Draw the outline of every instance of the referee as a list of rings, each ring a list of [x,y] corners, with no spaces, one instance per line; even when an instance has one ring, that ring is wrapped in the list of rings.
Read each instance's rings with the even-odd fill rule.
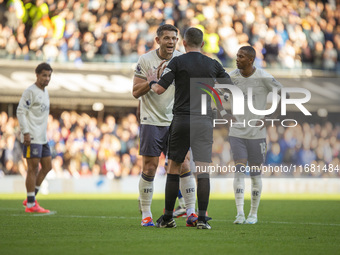
[[[211,160],[213,137],[212,114],[209,96],[207,102],[207,114],[202,115],[201,110],[201,92],[202,82],[213,87],[216,80],[220,83],[225,84],[231,84],[230,77],[221,65],[216,61],[202,54],[200,51],[204,44],[202,31],[196,28],[191,27],[185,32],[183,43],[187,53],[173,58],[165,69],[159,81],[153,80],[155,75],[148,77],[150,88],[158,94],[163,94],[175,79],[175,100],[173,110],[174,116],[170,127],[169,146],[169,167],[166,184],[165,193],[165,213],[157,220],[156,227],[171,228],[176,226],[175,222],[172,215],[179,188],[179,175],[181,166],[189,147],[191,147],[194,161],[198,170],[197,180],[197,193],[199,213],[197,227],[199,229],[211,229],[211,226],[207,223],[205,215],[208,206],[210,191],[210,184],[208,168]],[[221,115],[225,115],[226,111],[221,111]]]

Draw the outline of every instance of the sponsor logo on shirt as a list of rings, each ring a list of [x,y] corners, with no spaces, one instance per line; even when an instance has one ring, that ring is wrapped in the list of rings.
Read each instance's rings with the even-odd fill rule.
[[[49,106],[44,104],[42,104],[41,107],[41,112],[44,112],[49,110]]]

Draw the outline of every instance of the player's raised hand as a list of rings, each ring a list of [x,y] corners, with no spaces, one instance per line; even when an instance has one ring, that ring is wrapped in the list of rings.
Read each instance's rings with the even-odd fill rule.
[[[158,78],[157,77],[157,69],[154,69],[152,68],[148,70],[146,74],[147,82],[150,83],[152,81],[157,81],[160,79]]]

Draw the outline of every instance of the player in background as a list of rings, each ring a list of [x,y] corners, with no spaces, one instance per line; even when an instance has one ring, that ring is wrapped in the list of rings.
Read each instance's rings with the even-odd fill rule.
[[[23,144],[23,154],[27,161],[28,170],[27,171],[26,181],[27,199],[22,203],[26,207],[24,212],[33,213],[31,212],[42,213],[49,213],[50,211],[41,207],[36,200],[35,197],[39,190],[40,186],[48,172],[51,170],[51,154],[47,139],[47,127],[50,105],[48,92],[46,88],[50,82],[52,71],[53,71],[51,67],[48,63],[41,63],[35,68],[36,78],[36,82],[24,91],[21,98],[16,112],[20,127],[21,133],[21,141]],[[39,164],[41,164],[41,168],[39,171]]]
[[[162,152],[166,155],[167,144],[170,124],[173,117],[172,111],[174,100],[174,86],[161,96],[150,90],[147,80],[147,76],[161,66],[169,61],[175,56],[182,55],[179,51],[175,50],[178,39],[178,29],[170,24],[166,24],[159,27],[157,31],[157,35],[155,39],[160,48],[151,51],[141,56],[137,64],[133,81],[133,91],[132,93],[134,97],[140,99],[140,153],[143,159],[143,167],[139,185],[139,195],[142,213],[142,226],[154,226],[151,210],[151,205],[153,193],[153,182],[159,161],[159,157]],[[181,188],[186,205],[187,215],[195,214],[195,204],[196,200],[195,193],[195,180],[191,176],[190,167],[183,167],[181,170]],[[187,226],[195,225],[198,217],[192,222]]]
[[[239,102],[238,104],[244,103],[244,107],[245,111],[244,115],[235,115],[236,120],[230,128],[229,139],[233,156],[235,162],[236,168],[233,185],[237,210],[237,215],[234,224],[253,224],[257,223],[257,215],[262,189],[261,166],[264,161],[266,153],[266,125],[271,125],[271,121],[263,121],[267,118],[274,119],[280,114],[281,106],[280,101],[275,112],[269,117],[255,115],[249,110],[247,100],[248,96],[248,88],[252,87],[252,100],[254,108],[258,110],[266,110],[267,96],[275,87],[280,93],[282,85],[270,74],[263,70],[256,68],[254,64],[256,53],[253,47],[249,46],[244,46],[238,50],[236,62],[238,68],[230,73],[231,78],[234,85],[241,89],[244,95],[244,102]],[[247,165],[249,165],[251,182],[251,210],[246,220],[244,210],[245,170]],[[260,119],[265,123],[261,126],[261,122],[256,122],[257,127],[243,126],[244,119],[247,126],[248,121],[254,119]],[[229,99],[233,107],[233,96]]]

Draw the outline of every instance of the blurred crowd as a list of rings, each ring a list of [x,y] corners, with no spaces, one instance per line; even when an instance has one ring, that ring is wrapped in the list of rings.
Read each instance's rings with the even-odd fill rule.
[[[111,178],[120,178],[127,175],[139,175],[141,170],[142,163],[138,153],[138,142],[137,138],[139,125],[134,114],[130,114],[122,118],[116,123],[115,117],[111,115],[107,116],[103,123],[98,123],[97,119],[86,114],[78,114],[75,112],[64,111],[59,118],[54,118],[50,114],[48,122],[48,139],[52,154],[52,176],[63,178],[96,175],[105,175]],[[9,175],[22,174],[24,177],[26,173],[26,162],[22,156],[22,150],[20,140],[20,130],[17,118],[8,117],[3,111],[0,115],[0,157],[1,155],[0,167],[2,174]]]
[[[139,55],[157,47],[154,41],[156,29],[160,24],[169,23],[178,26],[181,36],[189,26],[199,27],[205,32],[203,52],[220,60],[225,67],[232,67],[238,47],[245,44],[251,44],[256,48],[257,54],[256,65],[260,67],[285,68],[291,69],[302,68],[313,68],[340,72],[340,6],[336,0],[322,1],[284,1],[219,0],[150,0],[146,1],[136,0],[37,0],[33,1],[23,0],[0,0],[0,57],[15,59],[40,60],[63,62],[67,61],[81,63],[85,61],[124,62],[136,62]],[[183,52],[183,47],[180,39],[179,48]]]
[[[105,175],[109,178],[120,178],[130,175],[140,175],[142,164],[141,158],[138,154],[138,144],[139,126],[135,114],[128,114],[117,121],[114,116],[108,115],[101,124],[97,119],[84,113],[80,114],[73,112],[64,111],[59,117],[49,116],[48,129],[48,139],[52,154],[52,165],[53,169],[50,173],[50,177],[61,178],[77,178],[81,176],[92,176]],[[328,122],[323,125],[304,123],[293,128],[272,127],[268,129],[268,148],[266,160],[266,165],[314,165],[322,170],[313,172],[300,173],[300,168],[297,173],[285,173],[293,176],[340,177],[340,171],[335,171],[340,165],[340,126]],[[26,175],[26,162],[23,158],[21,144],[19,138],[20,131],[17,119],[9,116],[4,112],[0,112],[0,177],[4,175]],[[227,139],[228,130],[225,128],[214,131],[213,158],[213,164],[234,166],[230,150],[230,145]],[[161,156],[157,174],[165,174],[165,157]],[[279,172],[266,172],[266,176],[284,176]],[[334,170],[329,170],[331,164]],[[230,173],[215,173],[219,174],[232,174]]]
[[[340,124],[335,125],[328,121],[324,125],[316,124],[310,124],[305,122],[294,127],[284,128],[281,126],[276,126],[267,128],[267,151],[264,166],[267,166],[263,172],[264,176],[271,177],[340,177]],[[214,132],[213,157],[213,162],[221,166],[228,165],[234,166],[230,149],[230,145],[226,138],[228,133],[227,129],[221,129]],[[221,173],[232,175],[231,171]]]

